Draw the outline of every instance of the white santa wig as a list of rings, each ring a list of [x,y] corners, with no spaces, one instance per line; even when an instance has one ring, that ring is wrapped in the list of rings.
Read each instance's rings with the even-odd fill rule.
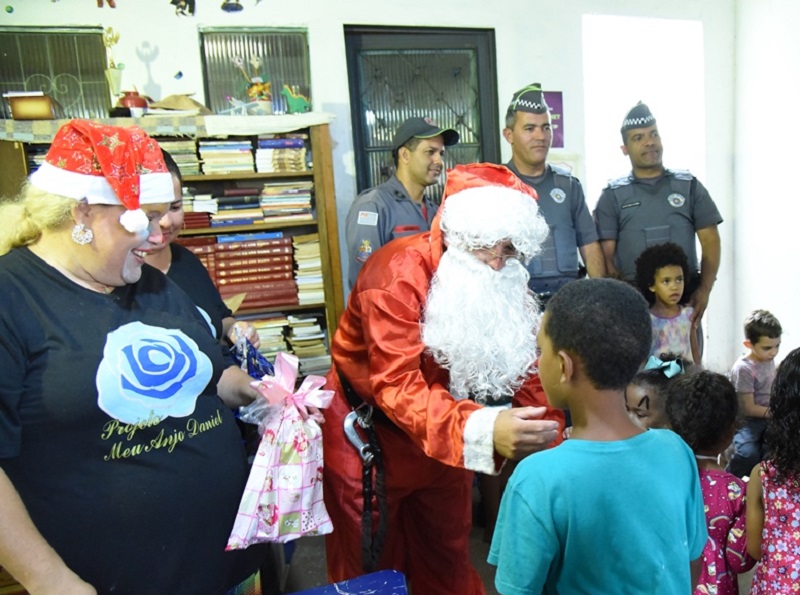
[[[508,240],[521,255],[525,263],[541,251],[541,246],[549,234],[549,228],[539,211],[536,200],[530,195],[513,188],[491,185],[467,188],[447,197],[442,208],[440,223],[447,245],[469,250],[491,247],[501,241]]]

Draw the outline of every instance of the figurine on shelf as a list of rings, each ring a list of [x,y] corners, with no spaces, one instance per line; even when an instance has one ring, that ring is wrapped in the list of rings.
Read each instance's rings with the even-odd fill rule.
[[[311,106],[309,98],[292,89],[288,84],[284,84],[281,94],[283,95],[286,101],[288,113],[301,113],[311,111]]]
[[[244,90],[249,101],[247,113],[262,115],[272,114],[272,104],[271,83],[268,76],[262,76],[261,71],[262,61],[259,56],[251,56],[248,61],[250,68],[249,71],[242,56],[236,56],[231,59],[243,76],[246,85]]]
[[[176,15],[182,16],[186,16],[188,15],[193,16],[195,13],[195,0],[171,0],[170,4],[176,6]]]

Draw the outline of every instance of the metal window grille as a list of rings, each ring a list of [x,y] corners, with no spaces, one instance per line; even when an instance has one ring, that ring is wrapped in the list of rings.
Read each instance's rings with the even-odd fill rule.
[[[458,144],[447,149],[444,161],[447,169],[458,163],[473,163],[481,159],[481,139],[479,101],[477,90],[477,63],[474,50],[442,50],[363,51],[359,57],[360,80],[362,84],[360,100],[364,110],[364,144],[371,181],[376,184],[386,180],[394,171],[391,149],[391,141],[397,128],[409,117],[430,117],[440,125],[457,129],[461,137]],[[441,196],[443,185],[442,181],[428,189],[431,196]]]
[[[288,93],[310,97],[310,75],[307,33],[305,29],[239,28],[201,28],[200,33],[207,104],[213,112],[218,113],[233,107],[236,101],[247,103],[252,100],[247,93],[250,79],[257,77],[270,84],[273,113],[279,114],[288,112]]]
[[[18,28],[0,27],[0,92],[19,91],[41,91],[56,100],[62,108],[64,117],[87,118],[107,117],[110,109],[110,89],[105,75],[106,63],[106,52],[100,27],[72,28]],[[11,113],[7,102],[3,100],[0,118],[11,119]]]

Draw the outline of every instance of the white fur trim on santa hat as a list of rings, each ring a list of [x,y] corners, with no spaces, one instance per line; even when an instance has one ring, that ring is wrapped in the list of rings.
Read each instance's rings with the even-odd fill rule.
[[[441,217],[441,226],[447,243],[466,250],[491,247],[504,240],[510,240],[518,251],[522,253],[524,259],[529,259],[540,252],[542,244],[546,239],[550,229],[540,213],[535,199],[529,195],[514,189],[502,186],[482,186],[463,190],[447,197],[444,204]]]
[[[495,421],[499,413],[507,407],[483,407],[472,412],[465,423],[464,432],[464,467],[469,470],[486,474],[495,475],[501,470],[495,466],[495,454],[493,433]]]
[[[45,161],[30,177],[30,182],[36,187],[46,192],[79,200],[85,198],[89,204],[120,205],[122,204],[111,186],[104,176],[96,175],[89,175],[59,168]],[[171,203],[174,199],[174,193],[172,177],[169,172],[140,174],[140,192],[139,199],[140,205],[148,204]]]

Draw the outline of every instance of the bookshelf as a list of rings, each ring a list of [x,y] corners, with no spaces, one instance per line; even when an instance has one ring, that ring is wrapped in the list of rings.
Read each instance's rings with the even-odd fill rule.
[[[123,118],[97,120],[108,124],[141,126],[154,138],[192,140],[223,138],[247,139],[256,147],[259,136],[274,134],[304,133],[313,159],[312,167],[304,171],[214,173],[184,176],[184,186],[192,188],[200,195],[221,195],[228,189],[297,183],[313,190],[313,216],[304,221],[270,221],[219,226],[195,227],[184,230],[180,238],[190,244],[194,241],[213,243],[228,236],[261,232],[282,232],[291,255],[298,250],[294,238],[307,239],[316,235],[319,239],[318,257],[321,280],[310,280],[312,301],[251,307],[237,311],[237,317],[249,318],[285,316],[288,322],[286,329],[287,338],[300,336],[298,344],[315,333],[317,323],[328,342],[333,337],[344,303],[333,173],[332,150],[329,128],[330,115],[312,112],[307,114],[280,116],[211,116]],[[46,121],[7,121],[5,129],[0,129],[0,195],[11,196],[16,193],[27,175],[29,167],[27,158],[33,145],[46,145],[65,120]],[[259,268],[259,253],[246,259],[254,270]],[[296,259],[292,264],[295,270],[299,268]],[[308,317],[320,313],[318,320]],[[221,291],[224,297],[231,292]]]

